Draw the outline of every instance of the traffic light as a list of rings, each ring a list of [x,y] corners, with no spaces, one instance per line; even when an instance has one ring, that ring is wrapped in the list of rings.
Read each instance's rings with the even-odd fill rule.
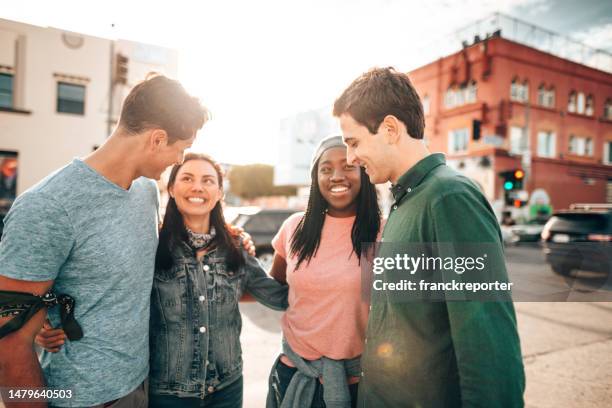
[[[520,190],[523,188],[523,183],[525,175],[524,171],[521,169],[516,169],[508,171],[500,172],[499,174],[504,180],[503,186],[505,191]]]
[[[525,174],[523,170],[519,169],[516,169],[513,174],[514,184],[514,188],[519,190],[523,188],[523,182]]]
[[[524,206],[527,202],[518,199],[516,194],[518,191],[523,189],[523,184],[525,176],[525,172],[521,169],[514,169],[507,171],[501,172],[498,174],[502,177],[503,181],[504,196],[506,205],[511,206],[518,208]]]

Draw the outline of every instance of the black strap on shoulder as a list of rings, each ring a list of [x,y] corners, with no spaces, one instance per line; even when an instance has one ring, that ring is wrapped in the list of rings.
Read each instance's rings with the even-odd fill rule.
[[[61,309],[60,314],[62,327],[69,340],[73,341],[81,339],[83,335],[82,329],[76,321],[74,317],[75,300],[70,295],[56,295],[51,291],[42,296],[33,295],[28,293],[11,291],[0,291],[0,315],[10,312],[13,318],[0,327],[0,338],[18,330],[22,327],[40,310],[44,307],[50,308],[60,304]]]

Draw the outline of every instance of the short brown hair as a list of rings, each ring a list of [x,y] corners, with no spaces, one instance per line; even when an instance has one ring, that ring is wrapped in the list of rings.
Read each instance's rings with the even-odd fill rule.
[[[156,73],[150,73],[145,80],[136,85],[130,92],[123,103],[119,122],[119,126],[131,133],[138,133],[153,128],[161,128],[168,133],[169,142],[172,143],[179,139],[185,140],[191,138],[196,131],[200,129],[210,117],[208,110],[203,106],[197,98],[189,95],[181,84],[177,81]]]
[[[372,134],[376,134],[381,123],[387,115],[393,115],[405,124],[408,134],[415,139],[423,139],[425,123],[422,105],[419,96],[406,74],[397,71],[391,67],[386,68],[374,68],[356,78],[334,103],[333,115],[337,117],[347,113],[358,123],[366,127]]]

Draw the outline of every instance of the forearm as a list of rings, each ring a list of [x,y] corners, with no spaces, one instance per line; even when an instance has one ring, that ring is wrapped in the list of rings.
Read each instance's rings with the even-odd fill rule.
[[[43,387],[45,383],[39,362],[34,347],[34,338],[42,326],[47,314],[46,308],[44,306],[16,331],[10,333],[0,339],[0,387],[23,388]],[[20,292],[41,295],[47,292],[52,287],[53,281],[37,282],[31,282],[19,281],[0,276],[0,290]],[[32,407],[46,407],[46,403],[25,403],[12,404],[6,403],[7,408],[14,406],[21,408]],[[1,317],[0,326],[4,325],[14,317]]]
[[[288,292],[288,286],[282,286],[277,282],[271,279],[269,280],[273,283],[270,286],[264,285],[248,289],[250,294],[253,296],[256,301],[273,310],[282,311],[286,310],[288,306],[287,300]]]
[[[288,294],[288,287],[285,278],[279,282],[277,275],[274,279],[267,275],[265,271],[256,263],[247,264],[247,271],[249,278],[246,287],[246,291],[252,295],[258,302],[266,306],[275,310],[285,310],[288,306],[287,300]],[[278,270],[279,259],[284,262],[284,259],[275,254],[274,264]],[[272,272],[276,269],[273,265]]]
[[[0,343],[0,375],[0,384],[5,388],[28,389],[41,387],[45,386],[44,377],[36,353],[32,344],[22,342],[18,344],[9,344],[16,343],[9,338],[4,338]],[[16,407],[20,408],[33,407],[45,407],[48,405],[43,402],[33,402],[29,403],[17,402],[11,403],[5,399],[4,403],[7,408]]]
[[[37,355],[32,344],[30,345],[21,345],[8,350],[3,347],[4,351],[0,352],[0,384],[8,386],[39,387],[43,387],[45,383],[44,379]]]

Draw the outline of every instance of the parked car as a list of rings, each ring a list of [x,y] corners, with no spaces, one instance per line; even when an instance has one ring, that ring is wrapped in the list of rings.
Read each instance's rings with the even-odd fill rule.
[[[239,212],[231,223],[242,228],[252,236],[256,249],[257,257],[267,270],[272,265],[274,250],[271,245],[271,241],[278,231],[285,220],[296,211],[284,209],[258,209],[254,210],[250,209],[244,212]]]
[[[522,224],[514,225],[507,227],[509,231],[510,235],[509,241],[512,243],[529,242],[538,242],[541,238],[541,234],[548,219],[536,218]]]
[[[554,272],[563,275],[570,275],[573,270],[583,270],[610,274],[612,270],[612,204],[574,204],[567,210],[556,212],[545,225],[541,235],[546,260],[550,265]]]

